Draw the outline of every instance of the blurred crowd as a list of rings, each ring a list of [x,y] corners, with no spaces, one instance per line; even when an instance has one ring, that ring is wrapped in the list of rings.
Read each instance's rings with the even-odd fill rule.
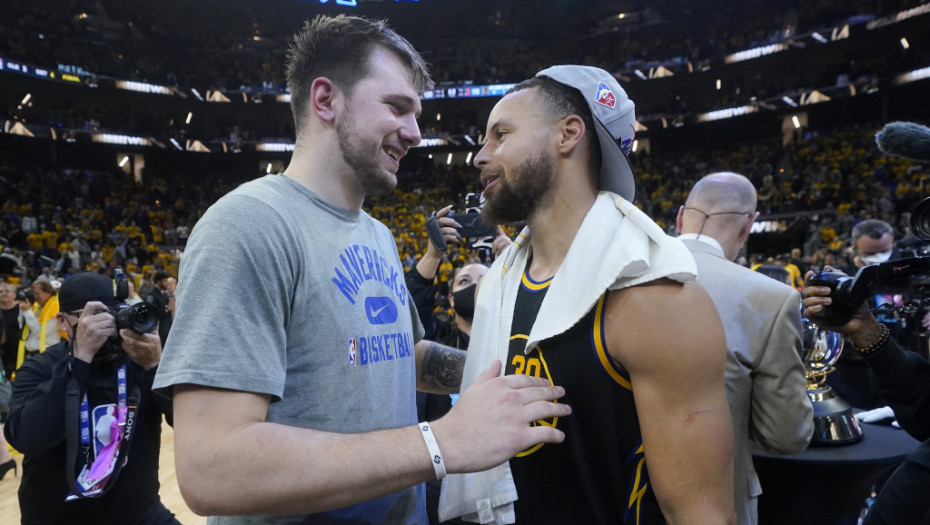
[[[673,235],[676,213],[696,180],[713,171],[735,171],[746,175],[758,188],[760,221],[773,217],[785,220],[793,232],[802,227],[807,236],[795,239],[783,253],[755,253],[762,263],[797,248],[803,271],[826,260],[841,265],[848,263],[850,229],[864,218],[883,219],[894,226],[898,240],[908,235],[910,210],[930,192],[927,166],[901,158],[884,156],[875,146],[873,137],[880,125],[872,124],[824,133],[798,134],[793,142],[783,146],[780,142],[747,142],[714,149],[695,149],[666,154],[634,153],[637,178],[637,205]],[[90,172],[35,166],[0,164],[0,192],[2,203],[0,274],[16,282],[32,280],[43,274],[63,276],[81,270],[106,271],[124,267],[139,285],[144,275],[158,269],[175,275],[188,235],[208,206],[244,180],[217,173],[147,173],[144,185],[121,173]],[[453,203],[457,212],[466,212],[466,195],[481,192],[474,167],[425,164],[398,174],[398,188],[389,195],[368,199],[365,210],[386,224],[394,234],[402,264],[409,270],[426,250],[425,221],[433,211]],[[446,283],[453,268],[486,254],[467,243],[450,249],[438,274],[439,283]],[[508,225],[506,231],[513,236],[521,225]]]
[[[811,67],[793,69],[788,76],[755,68],[731,68],[722,88],[712,89],[709,82],[689,88],[662,88],[635,75],[662,66],[679,72],[717,70],[727,54],[847,24],[860,28],[868,21],[921,5],[921,0],[791,1],[758,0],[749,4],[710,0],[634,4],[629,23],[616,24],[616,13],[594,1],[532,3],[522,0],[506,3],[482,1],[417,5],[365,3],[355,12],[386,17],[425,55],[437,84],[517,82],[554,63],[595,64],[617,74],[636,103],[640,122],[666,120],[674,126],[689,123],[704,111],[794,97],[818,88],[834,99],[875,92],[896,73],[925,66],[930,60],[930,32],[909,35],[913,43],[905,53],[884,43],[862,43],[847,56],[840,52],[828,58],[810,52]],[[190,2],[171,0],[157,4],[108,0],[36,1],[5,6],[0,24],[0,57],[82,75],[86,84],[97,85],[104,78],[129,79],[176,87],[206,96],[209,90],[242,91],[249,104],[204,104],[192,110],[180,97],[165,97],[140,105],[137,98],[113,96],[112,90],[61,90],[51,94],[35,93],[30,102],[17,107],[25,93],[6,94],[0,106],[0,120],[24,122],[37,137],[82,141],[91,133],[106,132],[154,138],[162,143],[201,140],[210,150],[247,148],[260,141],[294,140],[288,105],[270,102],[273,97],[261,93],[284,93],[284,55],[297,24],[319,10],[298,2],[274,1],[260,9],[245,0]],[[422,124],[424,137],[478,136],[475,110],[462,109]]]

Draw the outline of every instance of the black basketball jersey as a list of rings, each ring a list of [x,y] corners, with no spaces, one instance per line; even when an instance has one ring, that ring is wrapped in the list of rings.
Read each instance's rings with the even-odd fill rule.
[[[564,386],[566,394],[560,401],[572,406],[571,416],[538,421],[534,423],[557,427],[566,434],[566,440],[560,444],[539,444],[518,454],[510,462],[519,498],[515,503],[517,524],[618,524],[641,525],[665,523],[649,482],[631,384],[627,374],[611,358],[607,352],[603,331],[603,312],[609,291],[601,297],[594,308],[567,332],[543,341],[528,354],[524,352],[527,340],[551,280],[535,283],[525,271],[514,309],[506,374],[523,374],[547,378],[552,384]]]

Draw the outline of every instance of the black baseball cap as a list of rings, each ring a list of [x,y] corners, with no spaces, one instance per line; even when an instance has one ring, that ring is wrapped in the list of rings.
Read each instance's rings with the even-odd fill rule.
[[[58,293],[60,311],[69,312],[83,309],[87,302],[98,301],[109,307],[117,305],[115,280],[96,272],[83,272],[74,275],[64,281]]]

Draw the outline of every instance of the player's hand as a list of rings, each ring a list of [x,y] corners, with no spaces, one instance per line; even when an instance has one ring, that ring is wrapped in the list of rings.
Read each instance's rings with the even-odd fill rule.
[[[432,424],[448,472],[469,472],[483,470],[496,466],[538,443],[561,443],[565,438],[563,431],[544,425],[533,426],[532,422],[571,415],[570,406],[554,401],[564,396],[564,388],[552,385],[545,379],[522,375],[500,376],[501,362],[496,360],[461,396],[448,414]]]

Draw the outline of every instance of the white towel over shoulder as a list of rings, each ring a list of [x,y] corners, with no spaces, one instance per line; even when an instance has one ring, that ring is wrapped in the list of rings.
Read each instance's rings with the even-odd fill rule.
[[[586,216],[560,268],[550,284],[527,342],[526,352],[530,351],[540,342],[567,331],[586,315],[605,291],[630,287],[662,278],[691,283],[696,277],[696,265],[689,251],[680,241],[667,235],[645,214],[620,196],[602,191]],[[531,254],[530,232],[525,228],[511,247],[500,255],[481,281],[462,385],[463,392],[496,358],[506,362],[514,306],[521,279]],[[479,473],[451,475],[444,479],[439,507],[441,522],[461,515],[465,520],[482,523],[510,524],[515,522],[513,504],[517,496],[508,461],[496,467]]]

